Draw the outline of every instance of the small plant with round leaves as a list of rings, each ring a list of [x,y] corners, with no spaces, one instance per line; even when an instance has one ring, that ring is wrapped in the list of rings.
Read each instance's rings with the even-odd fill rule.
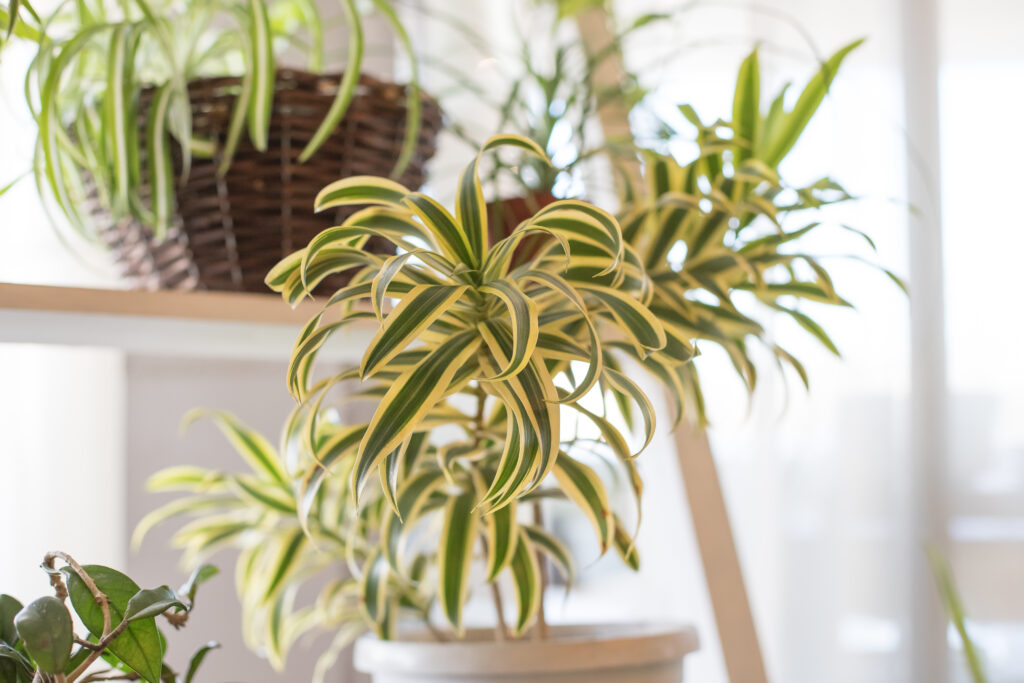
[[[89,683],[93,681],[142,680],[151,683],[191,683],[206,654],[219,645],[210,642],[194,654],[185,673],[179,675],[164,662],[165,641],[156,624],[156,618],[162,616],[176,629],[184,626],[192,608],[198,586],[217,573],[209,564],[198,568],[177,592],[164,585],[154,589],[143,589],[121,572],[99,565],[82,565],[64,552],[51,552],[44,557],[42,568],[47,572],[54,594],[41,597],[24,606],[12,596],[0,593],[0,683]],[[71,609],[88,630],[85,638],[75,635]]]

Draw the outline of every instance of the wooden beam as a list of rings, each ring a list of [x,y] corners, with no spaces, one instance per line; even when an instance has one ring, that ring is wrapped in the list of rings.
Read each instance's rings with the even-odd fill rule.
[[[706,431],[693,429],[688,423],[679,425],[674,434],[677,455],[718,632],[724,660],[729,680],[738,683],[767,683],[767,677],[762,654],[720,481]]]

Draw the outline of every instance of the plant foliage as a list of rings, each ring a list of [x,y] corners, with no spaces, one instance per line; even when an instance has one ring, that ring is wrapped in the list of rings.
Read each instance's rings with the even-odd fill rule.
[[[599,554],[614,549],[629,568],[640,565],[635,542],[643,484],[636,463],[657,428],[654,406],[631,372],[640,366],[659,379],[679,408],[689,403],[702,415],[700,386],[692,366],[695,340],[723,346],[752,388],[756,374],[746,346],[753,340],[773,342],[735,300],[747,292],[771,310],[783,309],[822,341],[829,340],[819,325],[793,306],[794,299],[843,306],[825,269],[813,255],[787,250],[817,225],[791,230],[782,224],[849,196],[827,178],[807,188],[788,188],[776,168],[812,116],[847,48],[820,70],[791,110],[778,97],[767,113],[761,112],[755,52],[740,71],[734,120],[706,126],[687,108],[698,130],[699,156],[687,165],[650,152],[645,156],[646,188],[634,188],[618,218],[582,200],[561,200],[542,208],[501,239],[489,238],[482,173],[489,156],[504,147],[545,162],[544,149],[528,138],[504,134],[490,139],[460,175],[454,210],[385,178],[355,177],[329,184],[319,195],[316,208],[363,207],[276,265],[266,281],[293,306],[342,270],[358,269],[349,283],[331,294],[295,340],[286,379],[296,403],[277,448],[227,414],[213,417],[251,468],[244,475],[182,466],[154,475],[153,488],[190,494],[155,511],[139,531],[178,514],[193,517],[174,537],[190,563],[224,545],[242,548],[236,574],[251,646],[266,651],[279,667],[295,638],[320,626],[338,634],[318,669],[322,676],[341,648],[365,629],[391,639],[401,618],[415,616],[442,638],[465,632],[463,608],[472,590],[488,583],[513,586],[516,612],[498,628],[519,637],[536,622],[543,592],[542,562],[552,562],[572,584],[575,563],[565,544],[525,513],[543,498],[564,499],[589,521]],[[327,343],[351,343],[352,329],[371,333],[357,368],[322,369],[316,356]],[[373,405],[367,421],[340,422],[331,408],[339,398]],[[637,506],[635,515],[613,506],[607,471],[628,484]],[[370,237],[386,239],[397,247],[393,257],[368,253],[361,248]],[[542,237],[542,248],[525,260],[512,259],[522,239]],[[296,595],[307,582],[319,587],[317,598],[303,604]],[[778,357],[805,373],[796,358],[773,346]],[[338,580],[331,572],[343,563],[349,575]],[[669,254],[682,248],[687,256],[677,262]]]
[[[323,19],[312,0],[232,0],[224,2],[137,0],[115,3],[100,0],[59,4],[55,12],[30,25],[22,21],[9,26],[39,46],[27,78],[25,91],[39,130],[35,170],[39,191],[49,193],[74,227],[90,237],[93,233],[82,202],[92,189],[115,218],[130,216],[151,227],[157,240],[164,236],[174,215],[175,177],[173,159],[178,158],[182,178],[187,177],[192,155],[217,157],[221,174],[227,172],[242,134],[247,134],[258,151],[267,147],[278,56],[285,48],[296,48],[307,57],[310,70],[323,70]],[[353,0],[341,0],[348,36],[347,66],[330,109],[298,159],[309,158],[339,124],[356,90],[364,52],[362,24],[365,12],[376,11],[390,24],[412,64],[406,137],[395,171],[400,174],[411,157],[421,121],[416,62],[409,37],[388,0],[375,0],[366,7]],[[194,136],[188,84],[197,77],[241,75],[229,128],[219,139],[202,139]],[[153,91],[148,106],[141,105],[140,92]]]
[[[132,579],[113,569],[98,565],[81,565],[65,553],[55,552],[46,555],[42,567],[48,573],[55,595],[41,597],[25,606],[9,595],[0,595],[0,683],[34,683],[38,681],[56,681],[88,683],[92,681],[141,680],[151,683],[191,683],[206,654],[219,646],[215,643],[206,644],[194,654],[185,673],[179,675],[164,662],[165,639],[157,627],[156,618],[162,616],[177,629],[184,625],[193,606],[197,586],[216,574],[216,569],[208,565],[198,568],[178,592],[166,586],[142,590]],[[67,601],[87,630],[87,638],[76,637]],[[92,665],[101,658],[109,668],[98,670]],[[57,561],[63,561],[66,566],[57,569]]]

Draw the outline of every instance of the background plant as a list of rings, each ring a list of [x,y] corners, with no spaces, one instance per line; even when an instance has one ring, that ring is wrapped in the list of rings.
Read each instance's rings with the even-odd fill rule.
[[[210,565],[200,566],[177,592],[164,585],[153,589],[142,589],[123,573],[100,565],[81,565],[65,552],[51,552],[44,557],[42,567],[47,573],[55,595],[41,597],[25,606],[9,595],[0,594],[0,680],[4,683],[88,683],[92,681],[143,680],[152,683],[191,683],[207,652],[219,646],[215,643],[206,644],[193,655],[185,672],[179,676],[163,660],[166,643],[156,624],[156,618],[162,616],[176,629],[185,625],[193,605],[198,586],[217,573]],[[75,635],[67,600],[88,631],[86,639]],[[95,666],[101,658],[108,668],[97,670]]]
[[[845,46],[824,62],[790,105],[785,99],[790,86],[784,86],[764,108],[757,49],[739,67],[731,119],[704,120],[687,104],[679,109],[696,131],[697,155],[685,164],[667,154],[644,150],[643,184],[626,197],[620,217],[626,241],[634,247],[650,276],[653,291],[650,307],[671,334],[717,345],[724,349],[749,391],[755,390],[758,374],[751,346],[754,342],[767,346],[779,365],[791,367],[806,387],[810,382],[803,364],[768,334],[759,319],[765,312],[786,315],[837,357],[840,351],[823,326],[805,310],[811,305],[851,307],[838,293],[825,262],[828,258],[801,249],[811,236],[829,228],[855,234],[874,250],[873,239],[857,228],[829,221],[822,208],[855,199],[840,184],[826,175],[805,186],[791,186],[779,175],[779,166],[795,146],[826,95],[844,59],[861,41]],[[701,423],[706,417],[696,364],[670,367],[654,356],[635,359],[675,388],[674,395],[683,396]],[[903,282],[889,270],[880,269],[902,288]],[[677,404],[677,418],[684,405]]]
[[[313,0],[235,0],[219,3],[136,0],[120,3],[89,1],[60,4],[55,12],[39,20],[38,51],[28,74],[25,91],[39,130],[35,169],[39,191],[49,193],[74,227],[91,237],[90,220],[81,207],[87,192],[85,177],[94,183],[102,203],[116,218],[130,216],[151,227],[160,239],[173,216],[175,176],[172,160],[176,146],[181,156],[181,179],[187,177],[192,155],[218,156],[220,174],[226,173],[241,136],[246,132],[256,149],[267,149],[277,57],[285,48],[298,48],[313,72],[323,70],[323,23]],[[365,7],[352,0],[341,0],[348,33],[347,65],[329,112],[298,159],[308,159],[337,126],[355,93],[364,54],[362,19],[369,6],[387,19],[411,61],[412,76],[407,99],[408,121],[403,150],[395,168],[399,174],[411,158],[420,125],[420,101],[415,60],[410,39],[388,0],[375,0]],[[241,75],[229,128],[217,141],[193,136],[188,83],[199,77]],[[140,106],[140,91],[154,89],[149,107]],[[147,123],[140,132],[140,116]]]

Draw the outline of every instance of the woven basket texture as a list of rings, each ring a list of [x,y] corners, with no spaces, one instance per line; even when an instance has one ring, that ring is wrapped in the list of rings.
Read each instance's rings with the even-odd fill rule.
[[[176,190],[176,217],[165,239],[157,243],[150,228],[131,218],[114,220],[92,190],[87,205],[103,242],[113,253],[130,285],[141,289],[197,289],[256,292],[267,292],[264,275],[283,257],[307,244],[319,231],[341,222],[354,208],[314,214],[314,196],[329,182],[354,175],[390,176],[399,157],[406,131],[406,87],[363,76],[345,116],[330,137],[308,161],[299,164],[298,157],[332,104],[341,75],[325,75],[285,69],[278,70],[267,151],[257,151],[243,132],[228,172],[222,178],[217,172],[221,159],[192,156],[190,172]],[[194,137],[223,143],[240,85],[239,77],[197,79],[189,84]],[[436,102],[424,94],[422,124],[413,158],[398,181],[414,190],[424,184],[426,163],[435,152],[437,134],[441,127],[441,112]],[[146,113],[155,91],[147,89],[139,94],[140,141],[144,141]],[[343,272],[324,283],[324,287],[339,287],[351,276]],[[372,240],[365,248],[386,254],[389,243]],[[175,171],[180,176],[182,159],[175,144]],[[142,200],[147,201],[148,191],[143,187]]]

